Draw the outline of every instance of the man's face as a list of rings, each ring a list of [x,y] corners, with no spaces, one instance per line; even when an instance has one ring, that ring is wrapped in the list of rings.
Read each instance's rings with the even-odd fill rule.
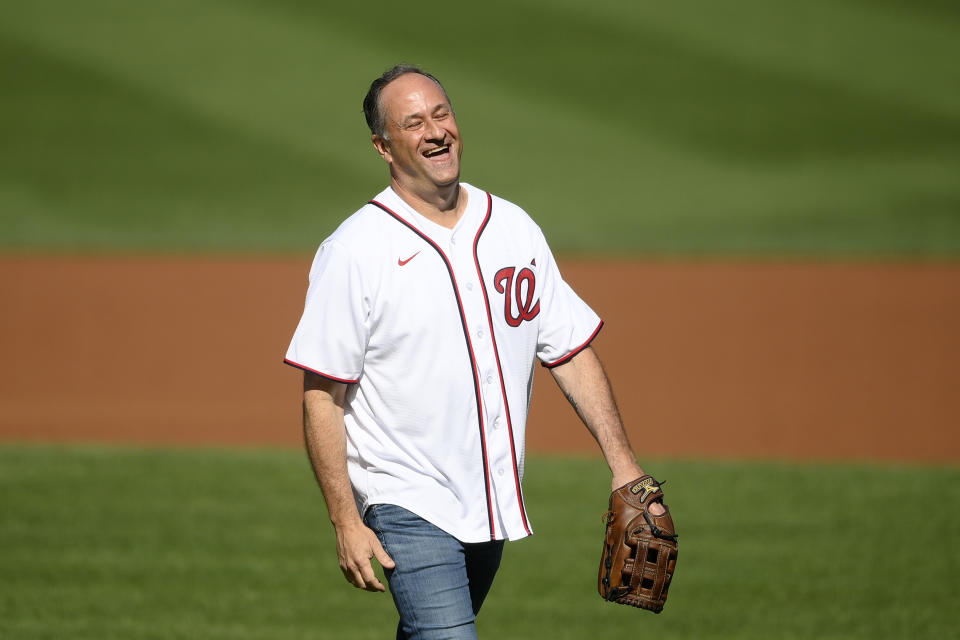
[[[404,187],[422,195],[458,183],[460,170],[461,140],[454,114],[444,91],[430,79],[415,72],[398,77],[381,91],[381,104],[386,117],[385,127],[386,139],[374,135],[374,144],[391,168],[392,176]]]

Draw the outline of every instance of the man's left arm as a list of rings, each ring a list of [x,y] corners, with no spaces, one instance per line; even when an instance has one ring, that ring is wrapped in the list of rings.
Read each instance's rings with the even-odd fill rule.
[[[637,462],[625,431],[612,389],[601,362],[592,348],[588,347],[567,362],[550,369],[558,385],[597,442],[613,475],[612,488],[616,489],[646,474]]]

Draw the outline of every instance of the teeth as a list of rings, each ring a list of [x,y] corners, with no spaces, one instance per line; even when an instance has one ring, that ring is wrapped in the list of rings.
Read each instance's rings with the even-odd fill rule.
[[[432,157],[448,150],[448,145],[444,145],[444,146],[431,150],[424,154],[428,157]]]

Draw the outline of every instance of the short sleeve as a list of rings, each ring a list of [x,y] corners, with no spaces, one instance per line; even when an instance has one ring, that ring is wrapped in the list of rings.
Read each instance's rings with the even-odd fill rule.
[[[552,254],[546,249],[541,270],[543,285],[540,301],[541,305],[541,314],[538,337],[537,356],[545,367],[554,367],[566,362],[588,346],[599,332],[603,324],[599,317],[574,291],[562,278],[558,267]]]
[[[288,349],[284,361],[288,364],[340,382],[353,383],[358,381],[363,368],[363,361],[369,334],[369,288],[360,267],[347,250],[333,241],[329,240],[320,246],[310,270],[310,280],[303,313]]]

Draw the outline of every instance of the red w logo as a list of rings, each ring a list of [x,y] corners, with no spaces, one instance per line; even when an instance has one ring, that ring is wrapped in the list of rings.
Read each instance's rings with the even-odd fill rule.
[[[517,327],[524,321],[533,320],[539,313],[541,307],[538,299],[534,305],[533,300],[535,285],[535,274],[531,269],[524,267],[517,275],[514,282],[515,267],[505,267],[495,274],[494,284],[497,292],[505,294],[504,316],[508,326]],[[513,301],[517,307],[517,315],[513,315]]]

